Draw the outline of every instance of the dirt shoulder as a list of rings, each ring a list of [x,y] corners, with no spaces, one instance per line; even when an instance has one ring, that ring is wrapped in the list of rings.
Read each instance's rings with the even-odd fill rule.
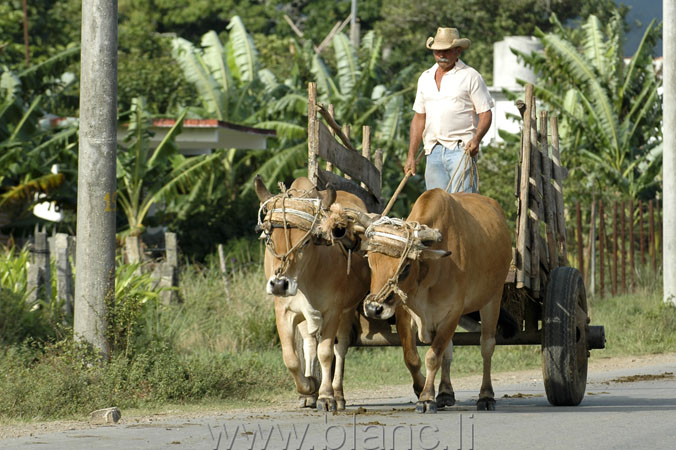
[[[242,407],[242,404],[234,405],[221,404],[204,407],[193,406],[177,409],[175,408],[157,413],[144,413],[133,411],[122,411],[122,418],[118,425],[129,425],[141,423],[161,422],[176,419],[187,419],[221,415],[225,413],[248,412],[248,413],[269,411],[295,407],[295,399],[284,399],[272,405],[264,406]],[[589,376],[619,370],[633,370],[658,365],[673,365],[676,370],[676,353],[606,358],[594,358],[589,361]],[[67,431],[96,428],[87,421],[67,421],[58,421],[0,424],[0,439],[5,439]],[[493,373],[494,386],[498,392],[500,386],[531,382],[542,382],[542,370],[529,370]],[[410,385],[396,385],[394,386],[383,386],[376,389],[360,390],[350,393],[350,398],[405,396],[410,393]],[[481,374],[453,378],[453,386],[456,391],[477,389],[481,382]]]

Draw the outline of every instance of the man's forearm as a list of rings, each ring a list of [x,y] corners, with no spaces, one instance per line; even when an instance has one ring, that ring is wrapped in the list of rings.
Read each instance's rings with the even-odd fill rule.
[[[416,113],[413,118],[411,123],[410,130],[409,150],[408,153],[409,158],[415,156],[419,148],[422,141],[422,137],[424,129],[426,117],[425,114]]]
[[[480,143],[483,138],[490,128],[492,121],[492,114],[491,110],[489,110],[479,114],[479,119],[477,127],[476,137],[477,143]]]

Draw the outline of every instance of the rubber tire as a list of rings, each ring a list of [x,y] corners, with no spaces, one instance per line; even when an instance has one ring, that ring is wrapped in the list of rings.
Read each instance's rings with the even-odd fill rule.
[[[303,343],[303,339],[301,334],[296,327],[294,330],[294,347],[299,358],[299,361],[304,374],[305,368],[305,359]],[[312,365],[312,376],[317,380],[318,386],[321,384],[322,376],[321,367],[317,358]]]
[[[581,274],[577,269],[569,267],[558,267],[552,273],[547,288],[546,296],[544,301],[542,353],[544,386],[549,403],[555,406],[576,406],[582,401],[586,388],[588,360],[587,335],[587,305],[585,288]]]

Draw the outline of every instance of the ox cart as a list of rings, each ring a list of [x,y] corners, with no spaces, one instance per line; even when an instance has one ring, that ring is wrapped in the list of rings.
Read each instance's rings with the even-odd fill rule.
[[[548,117],[545,110],[537,117],[533,88],[530,84],[526,89],[525,102],[516,102],[523,118],[520,161],[515,174],[515,193],[517,204],[516,244],[512,252],[512,264],[505,283],[502,302],[504,309],[518,324],[517,334],[507,339],[498,332],[497,345],[541,345],[542,351],[544,384],[548,401],[553,405],[578,405],[585,395],[589,350],[605,348],[604,327],[590,325],[585,288],[580,271],[567,265],[567,261],[563,198],[563,182],[567,171],[560,165],[557,117]],[[310,82],[308,97],[308,177],[321,190],[329,183],[335,188],[353,193],[362,199],[370,212],[381,213],[384,205],[381,195],[382,153],[375,151],[371,162],[370,129],[364,126],[362,152],[358,152],[350,142],[349,128],[339,126],[333,118],[332,110],[317,103],[316,86]],[[393,324],[386,321],[369,319],[360,312],[353,322],[350,345],[355,347],[378,346],[397,346],[402,344]],[[453,337],[453,345],[480,345],[479,326],[475,319],[465,316],[460,324],[466,331],[457,331]],[[298,333],[296,349],[302,360],[303,349],[302,339]],[[319,166],[322,160],[327,164],[324,170]]]

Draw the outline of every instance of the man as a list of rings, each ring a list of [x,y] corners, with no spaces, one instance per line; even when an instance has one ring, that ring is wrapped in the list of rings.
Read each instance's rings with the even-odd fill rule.
[[[471,40],[459,37],[458,29],[452,28],[438,28],[435,36],[427,39],[426,47],[432,50],[437,64],[421,74],[418,81],[416,98],[413,107],[415,114],[411,123],[409,150],[404,172],[416,173],[416,154],[422,141],[427,160],[425,175],[426,189],[440,188],[450,192],[478,192],[478,174],[476,168],[476,156],[479,150],[479,144],[491,125],[494,102],[482,77],[476,70],[464,64],[459,58],[462,50],[469,48]]]

